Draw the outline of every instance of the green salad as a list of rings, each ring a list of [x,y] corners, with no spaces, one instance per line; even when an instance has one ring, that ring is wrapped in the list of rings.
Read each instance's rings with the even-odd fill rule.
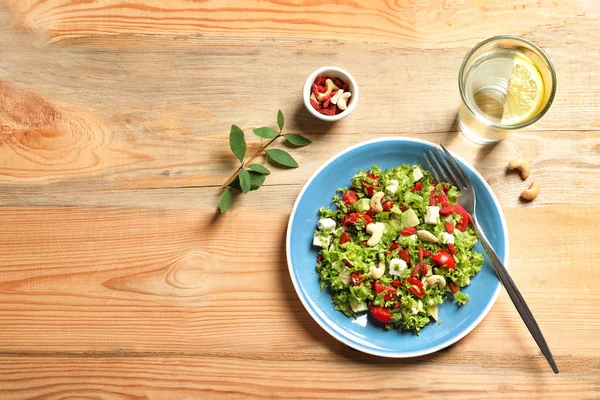
[[[385,171],[376,166],[353,175],[351,188],[340,188],[333,198],[334,208],[320,208],[320,218],[313,240],[313,245],[320,247],[316,268],[320,278],[321,290],[329,289],[335,309],[352,318],[367,311],[372,319],[389,329],[410,330],[417,333],[432,320],[438,321],[438,305],[450,298],[459,305],[465,305],[469,298],[460,289],[470,284],[470,278],[479,272],[483,265],[483,255],[472,250],[477,242],[470,215],[457,202],[459,194],[455,187],[447,183],[433,181],[431,173],[421,168],[404,164]]]

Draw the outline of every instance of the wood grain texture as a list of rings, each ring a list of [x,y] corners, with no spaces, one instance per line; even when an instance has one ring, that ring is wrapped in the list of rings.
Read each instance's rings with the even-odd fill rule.
[[[600,399],[600,273],[595,261],[600,257],[600,94],[599,2],[590,1],[420,1],[400,2],[227,1],[9,0],[0,5],[0,246],[0,398],[190,399],[195,398],[357,398],[374,397],[456,399],[507,398]],[[504,210],[510,234],[510,271],[545,333],[562,373],[553,375],[504,292],[485,320],[462,341],[436,354],[409,360],[386,360],[358,353],[329,337],[308,315],[294,292],[285,261],[284,235],[291,208],[303,184],[321,164],[338,151],[364,140],[392,136],[416,137],[445,144],[476,166],[493,188]],[[457,131],[455,119],[459,101],[456,78],[464,54],[481,39],[501,32],[531,39],[547,51],[558,74],[558,93],[551,110],[541,121],[494,146],[471,145]],[[314,140],[311,146],[291,150],[302,167],[285,171],[275,169],[261,190],[235,199],[231,211],[220,218],[217,213],[218,188],[237,165],[228,148],[228,129],[233,122],[247,131],[266,124],[274,126],[278,107],[286,114],[286,131],[301,133]],[[350,70],[361,86],[361,101],[351,116],[331,126],[315,120],[303,108],[300,92],[307,74],[328,63]],[[540,197],[528,205],[518,199],[525,182],[504,168],[516,156],[532,161],[532,177],[542,185]],[[259,141],[247,135],[251,151]]]

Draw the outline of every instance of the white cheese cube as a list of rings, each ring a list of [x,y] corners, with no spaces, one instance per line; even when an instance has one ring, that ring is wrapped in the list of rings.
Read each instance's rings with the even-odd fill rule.
[[[390,185],[385,188],[389,193],[394,194],[397,192],[399,183],[397,180],[392,179],[388,182],[390,182]]]
[[[336,224],[334,220],[330,218],[325,218],[327,219],[322,219],[318,221],[318,228],[321,230],[325,231],[332,232],[335,230]]]
[[[420,168],[416,167],[415,167],[413,171],[413,177],[415,182],[420,180],[424,176]]]
[[[416,315],[420,310],[421,312],[422,308],[423,305],[421,300],[419,300],[417,304],[417,307],[412,307],[411,312],[412,310],[412,314]]]
[[[427,209],[425,219],[424,219],[426,223],[433,224],[437,224],[439,220],[439,214],[440,208],[437,206],[427,206]]]
[[[327,237],[327,238],[322,237],[315,234],[313,238],[313,246],[322,247],[328,247],[331,241],[331,239]]]
[[[439,239],[441,243],[446,244],[454,244],[454,235],[450,233],[446,232],[442,232],[438,235],[438,239]]]
[[[390,275],[401,276],[402,271],[406,269],[407,268],[407,264],[404,260],[397,258],[392,258],[390,261],[390,266],[389,271]]]

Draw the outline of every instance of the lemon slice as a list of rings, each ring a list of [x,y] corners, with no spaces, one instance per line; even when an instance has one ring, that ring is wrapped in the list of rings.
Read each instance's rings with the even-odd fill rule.
[[[523,58],[518,57],[514,59],[514,64],[508,84],[508,91],[501,121],[502,125],[516,125],[527,121],[533,117],[541,106],[544,93],[544,85],[543,80],[536,66],[528,60]]]

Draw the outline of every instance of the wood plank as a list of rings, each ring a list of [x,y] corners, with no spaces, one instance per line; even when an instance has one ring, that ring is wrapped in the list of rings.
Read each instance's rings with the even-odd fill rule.
[[[206,352],[258,354],[289,353],[326,357],[330,347],[343,348],[321,331],[304,310],[291,285],[285,261],[284,237],[289,211],[283,206],[279,209],[235,210],[218,219],[204,209],[156,210],[152,209],[71,207],[0,208],[0,219],[5,227],[0,234],[0,317],[3,321],[0,339],[0,353],[45,352],[105,353],[117,350],[130,354],[154,352],[167,353],[202,354]],[[597,235],[600,213],[587,214],[584,207],[565,209],[539,207],[526,210],[508,210],[507,215],[511,236],[511,272],[543,327],[557,357],[586,356],[600,352],[600,343],[590,339],[600,334],[600,324],[594,316],[600,305],[600,296],[592,288],[600,286],[600,280],[591,264],[582,264],[580,258],[572,255],[583,253],[592,260],[600,257],[600,240]],[[493,353],[500,357],[534,356],[538,351],[507,298],[503,297],[482,326],[464,341],[469,352]],[[540,235],[546,228],[551,216],[554,234]],[[496,344],[494,349],[487,349],[490,341]],[[515,340],[524,343],[515,348]],[[263,189],[275,193],[276,188]]]
[[[211,399],[257,399],[267,397],[298,399],[328,399],[333,398],[364,399],[365,395],[413,400],[415,391],[423,398],[450,399],[528,399],[597,398],[600,394],[597,360],[586,358],[573,358],[565,370],[572,370],[556,376],[550,371],[523,370],[511,362],[479,365],[481,358],[473,359],[470,365],[439,364],[442,355],[430,355],[427,363],[415,360],[392,360],[358,356],[359,362],[343,357],[327,360],[294,361],[248,359],[244,354],[233,357],[158,357],[126,358],[116,354],[112,357],[96,358],[67,358],[58,356],[38,358],[0,356],[0,394],[4,399],[37,398],[59,399],[75,397],[98,398],[145,398],[168,399],[196,398]],[[457,355],[452,349],[443,353],[443,358]],[[593,373],[581,375],[580,371],[594,369]]]

